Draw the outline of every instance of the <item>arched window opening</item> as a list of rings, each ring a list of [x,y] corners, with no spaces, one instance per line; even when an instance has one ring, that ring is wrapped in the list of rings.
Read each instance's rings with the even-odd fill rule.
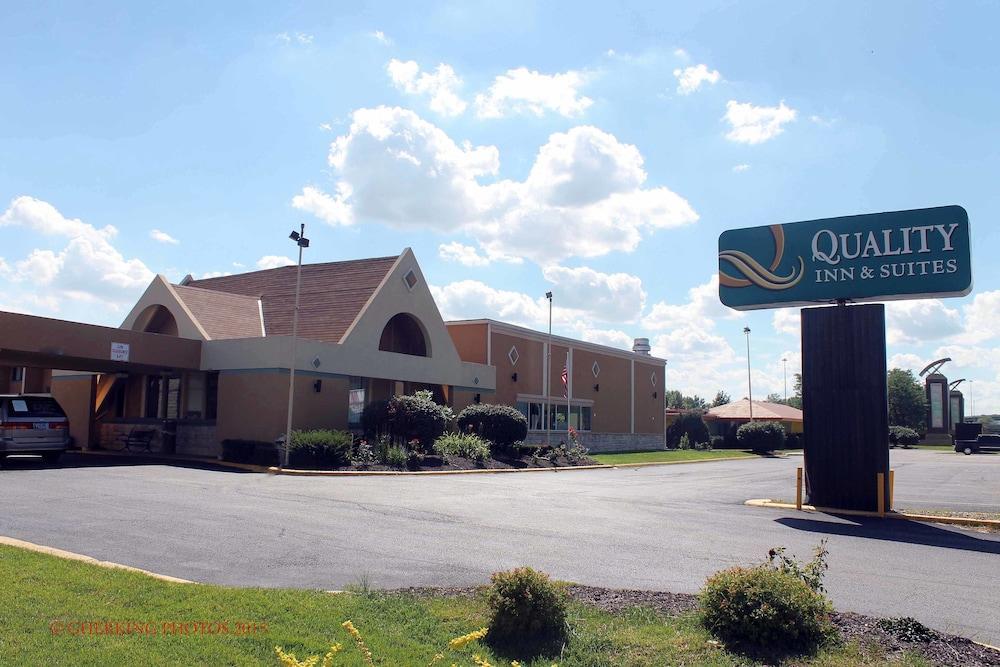
[[[391,318],[384,328],[380,339],[379,350],[424,357],[429,356],[428,346],[422,325],[416,318],[406,313],[398,313]]]
[[[178,336],[178,326],[176,320],[173,315],[166,307],[157,304],[147,307],[139,316],[136,320],[132,330],[150,333],[154,333],[173,336]]]

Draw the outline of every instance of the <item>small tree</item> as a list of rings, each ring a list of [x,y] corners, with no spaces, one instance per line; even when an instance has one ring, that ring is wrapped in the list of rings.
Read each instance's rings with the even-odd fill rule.
[[[761,421],[759,422],[749,422],[741,425],[737,431],[737,439],[741,447],[757,452],[765,452],[783,448],[787,434],[779,421]]]
[[[668,448],[678,448],[683,436],[687,436],[689,443],[701,443],[711,441],[708,429],[700,413],[692,411],[680,414],[677,418],[666,430],[666,443]]]
[[[926,432],[926,416],[927,404],[924,389],[918,381],[911,370],[906,370],[895,368],[889,371],[887,376],[889,423],[910,428],[921,434]]]
[[[712,402],[711,407],[716,407],[727,404],[731,402],[731,396],[723,390],[719,390],[716,395]]]

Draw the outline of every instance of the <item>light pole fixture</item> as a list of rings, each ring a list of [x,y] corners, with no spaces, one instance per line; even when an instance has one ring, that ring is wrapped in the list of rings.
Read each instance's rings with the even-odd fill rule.
[[[787,405],[788,400],[787,389],[787,358],[782,358],[783,366],[783,371],[784,393],[784,400]]]
[[[289,368],[290,372],[287,417],[282,467],[288,467],[289,461],[293,416],[295,375],[297,351],[297,327],[299,312],[303,250],[310,245],[309,239],[304,236],[304,223],[301,223],[299,231],[292,231],[288,237],[298,245],[298,258],[294,309],[293,316],[292,342]]]
[[[744,326],[743,333],[745,334],[747,343],[747,358],[748,380],[749,417],[751,424],[753,417],[752,392],[751,370],[750,351],[750,340],[751,328]]]
[[[551,442],[550,436],[551,432],[550,412],[551,406],[550,396],[551,386],[551,377],[552,337],[552,315],[553,293],[549,291],[544,294],[548,301],[549,305],[548,340],[546,359],[546,378],[547,382],[545,390],[546,404],[545,413],[546,435],[546,446],[550,448]]]

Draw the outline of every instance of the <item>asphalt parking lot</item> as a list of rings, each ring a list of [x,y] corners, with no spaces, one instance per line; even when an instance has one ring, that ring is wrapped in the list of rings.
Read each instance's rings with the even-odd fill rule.
[[[593,585],[696,592],[707,576],[720,568],[762,560],[770,547],[783,546],[803,558],[824,538],[830,551],[827,588],[837,608],[875,615],[912,616],[933,627],[1000,645],[1000,586],[994,585],[1000,575],[1000,535],[908,522],[819,515],[744,506],[746,498],[794,498],[794,476],[801,457],[754,459],[631,469],[455,476],[336,478],[292,477],[148,464],[118,464],[113,460],[70,456],[56,469],[28,460],[10,462],[0,473],[0,534],[196,581],[243,586],[281,586],[340,589],[364,578],[377,587],[481,584],[495,570],[529,564],[562,579]],[[896,507],[1000,512],[1000,456],[893,450]]]

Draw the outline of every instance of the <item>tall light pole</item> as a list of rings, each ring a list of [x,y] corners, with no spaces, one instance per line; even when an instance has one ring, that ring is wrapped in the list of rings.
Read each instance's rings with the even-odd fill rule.
[[[744,327],[743,331],[746,336],[747,346],[747,358],[748,380],[749,417],[751,424],[753,417],[752,392],[751,370],[750,351],[750,337],[751,329],[748,327]]]
[[[784,393],[784,400],[787,405],[788,400],[787,391],[787,358],[782,358],[783,366],[783,371]]]
[[[298,232],[292,231],[289,236],[291,240],[295,241],[298,247],[298,259],[295,298],[290,365],[289,363],[290,374],[288,394],[288,400],[287,417],[283,458],[283,467],[288,467],[290,450],[293,417],[294,389],[297,351],[297,327],[299,312],[302,261],[304,248],[309,247],[309,240],[304,235],[304,223],[302,223]]]
[[[545,414],[546,434],[546,447],[550,447],[551,442],[550,433],[551,432],[550,411],[551,369],[552,343],[552,315],[553,293],[549,291],[544,294],[549,303],[548,344],[546,358],[546,388],[545,392],[546,402]]]
[[[972,408],[971,416],[976,418],[975,409],[975,404],[974,399],[975,401],[972,385],[973,380],[969,378],[969,391],[971,403],[971,410]]]

